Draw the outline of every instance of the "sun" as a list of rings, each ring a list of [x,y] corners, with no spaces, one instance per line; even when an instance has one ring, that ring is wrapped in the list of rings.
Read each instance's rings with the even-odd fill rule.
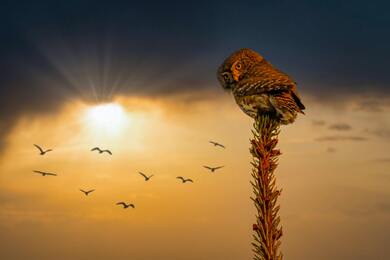
[[[91,107],[86,110],[86,118],[88,125],[92,127],[96,131],[104,131],[108,132],[115,133],[119,131],[124,127],[127,120],[128,119],[125,112],[123,108],[120,104],[114,103],[109,103],[107,104],[103,104]]]

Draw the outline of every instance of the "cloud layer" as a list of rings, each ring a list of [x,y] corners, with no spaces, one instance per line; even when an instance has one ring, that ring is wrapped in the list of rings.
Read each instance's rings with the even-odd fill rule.
[[[89,102],[109,100],[116,95],[139,95],[158,96],[181,92],[192,92],[202,90],[220,92],[215,76],[215,70],[219,64],[230,52],[243,47],[250,47],[259,51],[279,68],[289,73],[299,84],[302,93],[328,103],[341,102],[361,96],[375,96],[372,100],[361,101],[360,109],[377,112],[381,106],[375,95],[389,96],[388,86],[384,83],[390,80],[386,65],[390,57],[390,35],[383,33],[390,23],[389,18],[382,5],[368,6],[362,1],[355,2],[353,6],[333,1],[324,4],[302,1],[291,3],[280,1],[273,3],[258,1],[242,4],[233,1],[199,2],[176,4],[157,3],[117,4],[71,1],[61,4],[44,1],[32,3],[9,3],[3,6],[0,17],[0,30],[3,40],[0,50],[1,59],[0,96],[0,141],[18,118],[38,113],[53,112],[68,100],[79,99]],[[364,25],[359,25],[361,20],[365,20]]]

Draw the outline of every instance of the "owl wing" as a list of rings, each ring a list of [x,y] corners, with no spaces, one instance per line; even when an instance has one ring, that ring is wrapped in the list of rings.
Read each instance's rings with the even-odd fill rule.
[[[297,94],[296,85],[292,80],[286,77],[274,78],[262,78],[252,78],[242,82],[239,87],[234,90],[234,94],[240,97],[256,95],[267,94],[272,95],[278,103],[288,105],[298,111],[302,113],[305,107],[301,101]]]
[[[252,77],[242,81],[237,88],[234,89],[235,95],[240,96],[245,96],[256,95],[278,91],[291,91],[297,88],[296,87],[295,83],[290,80],[286,80],[285,78],[276,78]]]
[[[291,91],[292,92],[284,91],[279,91],[281,92],[272,93],[271,91],[270,95],[271,93],[270,101],[274,108],[281,114],[293,115],[297,112],[304,113],[299,105],[303,103],[297,103],[294,97],[294,93]],[[291,117],[295,118],[295,115]]]
[[[304,114],[303,109],[304,111],[305,107],[301,101],[297,94],[296,89],[293,89],[291,92],[291,94],[295,102],[298,106],[300,108],[300,112]]]
[[[277,103],[281,106],[289,107],[293,110],[297,111],[303,114],[304,114],[303,109],[304,111],[305,107],[301,101],[297,94],[296,87],[289,89],[277,89],[269,91],[268,93],[273,96]]]

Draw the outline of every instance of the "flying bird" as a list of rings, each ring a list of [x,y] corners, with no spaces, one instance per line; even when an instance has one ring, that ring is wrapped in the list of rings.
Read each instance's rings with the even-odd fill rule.
[[[263,113],[270,114],[279,120],[281,124],[286,124],[293,123],[297,116],[297,113],[302,113],[305,108],[298,95],[297,88],[297,84],[286,74],[272,66],[268,61],[255,51],[245,48],[237,51],[230,55],[219,67],[217,73],[218,80],[223,88],[232,92],[236,102],[243,112],[252,118],[256,118],[258,113]]]
[[[33,172],[40,174],[43,176],[57,176],[57,174],[53,173],[46,172],[35,170]]]
[[[182,183],[191,182],[193,183],[193,180],[188,178],[187,179],[183,178],[185,177],[179,176],[175,178],[182,180]]]
[[[124,209],[126,209],[130,207],[135,208],[135,205],[133,204],[127,204],[124,202],[119,202],[115,204],[118,205],[122,205]]]
[[[90,195],[88,194],[92,192],[96,190],[94,189],[86,191],[81,189],[79,190],[82,192],[87,196]]]
[[[48,152],[52,151],[52,149],[50,149],[44,150],[43,148],[36,144],[33,145],[40,151],[40,155],[44,155]]]
[[[213,141],[209,141],[209,143],[213,144],[215,147],[220,146],[218,147],[227,148],[225,146],[217,142]]]
[[[202,166],[205,168],[211,171],[212,172],[213,172],[224,167],[224,166],[213,167],[207,166]]]
[[[101,154],[105,152],[111,155],[112,155],[112,152],[111,151],[107,149],[103,150],[98,147],[95,147],[90,150],[92,151],[97,151]]]
[[[148,176],[141,172],[138,173],[145,178],[145,181],[149,181],[151,177],[155,176],[153,175]]]

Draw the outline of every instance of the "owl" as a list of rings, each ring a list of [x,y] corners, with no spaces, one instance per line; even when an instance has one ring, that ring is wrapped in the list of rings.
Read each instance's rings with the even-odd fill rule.
[[[222,64],[218,69],[217,76],[220,83],[225,90],[232,91],[236,102],[243,112],[255,119],[258,113],[268,113],[273,115],[280,120],[280,124],[286,124],[293,123],[296,118],[298,113],[304,114],[305,107],[298,96],[296,84],[288,75],[275,68],[258,53],[250,49],[245,48],[237,51],[230,55]]]

